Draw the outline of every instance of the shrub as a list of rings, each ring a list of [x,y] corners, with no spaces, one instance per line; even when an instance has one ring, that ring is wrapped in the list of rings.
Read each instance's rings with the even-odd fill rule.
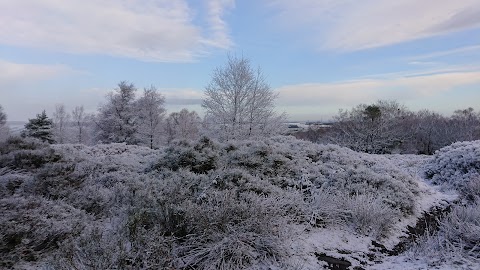
[[[232,191],[213,191],[204,196],[200,203],[189,202],[186,211],[187,222],[190,232],[189,237],[174,250],[177,255],[176,266],[182,268],[209,269],[243,269],[261,264],[278,264],[280,259],[284,259],[284,244],[285,231],[288,227],[290,214],[285,210],[289,208],[284,206],[284,201],[277,198],[262,198],[255,194],[245,193],[236,193]]]
[[[51,149],[49,145],[38,140],[37,139],[29,138],[12,137],[5,142],[0,144],[0,167],[9,167],[17,169],[34,169],[39,168],[48,163],[60,160],[61,156],[55,153],[53,149]]]
[[[461,188],[465,186],[469,180],[480,177],[480,140],[475,141],[465,142],[458,142],[443,148],[437,151],[430,162],[426,165],[425,172],[426,177],[436,184],[445,184],[457,188]]]
[[[398,220],[402,215],[398,209],[393,209],[380,198],[373,195],[358,194],[350,195],[344,192],[329,190],[319,190],[314,193],[310,206],[311,208],[311,224],[315,226],[334,226],[343,225],[355,232],[378,239],[387,235],[387,234],[394,224],[394,220]]]
[[[452,208],[452,212],[447,215],[445,219],[440,222],[440,226],[438,232],[431,233],[424,236],[414,245],[410,248],[409,253],[410,257],[416,259],[423,259],[428,261],[432,265],[443,263],[461,265],[471,263],[478,265],[480,262],[479,248],[480,238],[480,201],[476,201],[470,205],[458,205]]]
[[[20,261],[37,261],[46,253],[58,248],[60,242],[64,240],[70,235],[81,230],[81,225],[84,218],[82,212],[66,204],[59,201],[53,202],[37,196],[21,197],[15,196],[0,199],[0,241],[0,256],[2,259],[0,263],[0,267],[11,267]]]
[[[164,156],[160,159],[154,167],[157,169],[162,169],[167,168],[174,171],[181,169],[188,169],[195,173],[205,173],[216,168],[216,164],[218,156],[216,146],[210,139],[203,137],[194,145],[192,145],[186,141],[174,141],[172,146],[166,149]]]

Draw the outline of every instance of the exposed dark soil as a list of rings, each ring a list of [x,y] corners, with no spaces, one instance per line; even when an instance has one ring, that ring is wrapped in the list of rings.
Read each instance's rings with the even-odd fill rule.
[[[391,256],[396,256],[406,251],[407,248],[413,243],[421,236],[428,232],[432,232],[438,230],[440,220],[442,220],[447,214],[451,212],[452,207],[453,206],[449,205],[445,207],[433,207],[430,211],[425,213],[421,218],[419,218],[415,226],[415,227],[408,226],[407,228],[408,232],[406,237],[404,237],[390,252],[389,250],[387,254]]]
[[[318,260],[327,262],[328,266],[328,269],[333,270],[348,270],[351,265],[351,263],[343,259],[338,259],[327,255],[323,253],[315,253],[315,254],[318,259]]]

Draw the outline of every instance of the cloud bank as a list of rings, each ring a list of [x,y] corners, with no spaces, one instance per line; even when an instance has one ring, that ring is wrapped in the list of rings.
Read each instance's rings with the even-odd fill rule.
[[[0,91],[6,91],[11,87],[17,84],[21,84],[25,83],[51,79],[59,76],[74,73],[79,73],[79,71],[76,71],[69,67],[64,65],[51,65],[29,64],[24,64],[16,63],[0,59]]]
[[[333,103],[346,105],[348,106],[366,102],[373,102],[378,99],[399,99],[404,101],[412,99],[428,97],[447,92],[454,91],[456,87],[475,84],[480,84],[480,71],[471,71],[469,72],[457,72],[408,77],[400,77],[392,79],[365,79],[348,81],[331,83],[311,83],[285,86],[275,89],[279,94],[279,104],[284,105],[323,105]]]

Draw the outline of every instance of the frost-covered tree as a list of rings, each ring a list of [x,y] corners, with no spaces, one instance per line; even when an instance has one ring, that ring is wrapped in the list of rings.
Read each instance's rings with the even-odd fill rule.
[[[3,108],[0,104],[0,126],[4,126],[6,123],[7,115],[3,112]]]
[[[9,129],[7,125],[6,126],[7,115],[4,113],[3,108],[0,104],[0,141],[2,141],[6,139],[9,135]]]
[[[92,122],[93,116],[86,113],[83,106],[77,106],[71,111],[72,121],[72,132],[73,136],[72,141],[76,143],[87,144],[91,143],[93,120]]]
[[[413,137],[411,141],[412,153],[425,154],[431,155],[437,150],[455,141],[455,135],[448,118],[434,112],[427,110],[422,110],[415,113],[413,124],[411,126]]]
[[[187,109],[183,109],[179,112],[172,112],[166,120],[166,125],[167,141],[170,142],[174,139],[184,139],[193,140],[198,138],[200,134],[201,119],[198,114],[194,111],[188,111]]]
[[[227,63],[225,65],[214,70],[211,82],[205,89],[205,98],[202,103],[202,107],[206,109],[206,113],[205,122],[209,129],[222,140],[237,139],[243,139],[255,137],[264,137],[276,132],[279,123],[282,119],[282,115],[278,115],[274,110],[274,102],[277,96],[270,87],[260,69],[254,70],[251,66],[249,60],[242,57],[229,56]]]
[[[330,135],[333,142],[350,148],[354,150],[370,153],[390,153],[395,149],[399,147],[410,138],[409,127],[408,123],[412,120],[411,113],[403,106],[394,101],[378,101],[372,105],[361,104],[349,110],[340,110],[339,114],[335,117],[335,122],[333,126],[333,130]]]
[[[64,104],[57,104],[55,107],[55,111],[53,114],[53,133],[55,142],[62,144],[67,142],[68,136],[68,125],[70,121],[70,114],[67,112]]]
[[[29,119],[21,136],[28,137],[32,137],[37,138],[45,142],[54,143],[55,141],[53,137],[53,122],[46,114],[44,109],[41,114],[37,114],[37,118]]]
[[[139,139],[142,144],[152,148],[156,147],[160,144],[162,132],[162,123],[164,118],[165,112],[164,104],[165,100],[164,96],[160,94],[154,86],[150,86],[152,87],[144,89],[143,96],[136,101],[138,117],[138,126],[137,130]]]
[[[480,139],[480,117],[475,113],[473,108],[469,107],[468,109],[455,110],[451,118],[451,126],[454,127],[456,135],[456,141],[470,141]]]
[[[121,81],[115,90],[107,95],[107,102],[99,107],[96,122],[98,140],[104,143],[117,143],[124,142],[128,144],[136,144],[138,141],[137,135],[138,121],[138,114],[136,110],[135,97],[136,87],[131,83],[125,81]]]

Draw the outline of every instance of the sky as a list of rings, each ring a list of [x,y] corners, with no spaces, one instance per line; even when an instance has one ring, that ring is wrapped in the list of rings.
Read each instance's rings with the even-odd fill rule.
[[[139,90],[154,85],[166,98],[166,107],[170,113],[185,108],[202,113],[201,101],[205,87],[210,81],[213,70],[225,63],[229,54],[248,58],[253,68],[260,67],[273,91],[278,92],[277,111],[286,113],[291,121],[328,120],[341,109],[347,109],[362,103],[369,104],[381,99],[395,100],[412,110],[429,109],[448,115],[455,110],[471,107],[480,112],[480,0],[402,0],[394,1],[372,0],[142,0],[0,0],[0,104],[11,121],[26,121],[45,109],[51,116],[56,104],[63,104],[70,110],[82,104],[88,112],[94,113],[119,82],[124,80],[134,83]]]

